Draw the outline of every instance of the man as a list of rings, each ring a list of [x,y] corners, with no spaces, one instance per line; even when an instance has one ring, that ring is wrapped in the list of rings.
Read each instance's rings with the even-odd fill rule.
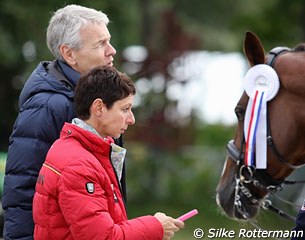
[[[153,215],[143,216],[128,220],[119,180],[122,174],[122,168],[127,150],[113,143],[113,138],[117,138],[136,122],[132,110],[133,102],[136,91],[135,86],[128,76],[117,71],[113,67],[105,66],[97,66],[81,77],[75,89],[75,102],[76,116],[71,123],[65,123],[61,133],[60,139],[56,140],[50,149],[39,173],[33,203],[33,213],[35,225],[34,238],[38,240],[42,239],[109,240],[169,240],[184,226],[183,222],[160,213]]]
[[[4,239],[33,239],[34,224],[32,214],[32,202],[38,173],[44,161],[46,154],[53,142],[57,139],[64,122],[70,122],[75,116],[73,100],[74,88],[81,74],[98,65],[107,65],[112,66],[113,58],[116,53],[110,42],[111,37],[107,28],[108,18],[104,13],[88,8],[76,5],[69,5],[56,11],[49,22],[46,39],[48,47],[55,58],[54,62],[45,61],[40,63],[28,79],[20,95],[19,102],[19,113],[15,122],[9,142],[8,156],[6,165],[2,203],[4,211]]]

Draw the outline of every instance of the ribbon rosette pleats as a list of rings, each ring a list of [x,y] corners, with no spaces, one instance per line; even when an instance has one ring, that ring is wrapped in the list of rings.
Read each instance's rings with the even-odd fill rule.
[[[245,150],[245,164],[248,166],[254,166],[259,169],[267,169],[267,102],[274,98],[279,90],[280,84],[278,76],[274,69],[268,65],[264,64],[258,64],[249,69],[244,78],[243,86],[249,98],[245,116],[244,127],[245,143],[246,141]]]

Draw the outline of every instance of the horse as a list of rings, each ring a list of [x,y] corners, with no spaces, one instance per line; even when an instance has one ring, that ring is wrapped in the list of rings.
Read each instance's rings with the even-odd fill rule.
[[[216,200],[217,204],[227,217],[240,221],[245,220],[254,219],[258,214],[261,207],[267,209],[273,206],[268,199],[269,194],[282,190],[285,184],[291,183],[286,178],[297,168],[302,167],[305,162],[305,43],[297,45],[296,47],[291,49],[287,47],[276,47],[266,54],[262,43],[259,37],[253,32],[246,32],[243,47],[244,54],[251,68],[257,65],[262,64],[272,67],[275,71],[279,80],[279,88],[276,96],[266,104],[267,113],[266,122],[266,153],[267,162],[266,169],[260,169],[253,167],[246,166],[244,161],[245,155],[245,140],[244,129],[245,115],[249,98],[245,90],[242,94],[235,108],[235,113],[237,117],[237,125],[235,131],[234,138],[227,143],[227,154],[221,175],[216,190]]]

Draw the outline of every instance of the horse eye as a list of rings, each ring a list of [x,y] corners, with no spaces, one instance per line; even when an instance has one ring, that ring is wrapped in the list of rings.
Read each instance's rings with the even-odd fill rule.
[[[235,109],[235,113],[237,117],[238,120],[240,121],[244,120],[245,113],[245,109],[239,106],[238,105]]]

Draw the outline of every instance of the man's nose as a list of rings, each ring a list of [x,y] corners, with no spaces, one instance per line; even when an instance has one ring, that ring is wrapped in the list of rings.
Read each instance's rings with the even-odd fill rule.
[[[110,42],[107,50],[107,56],[112,55],[113,57],[116,53],[116,50],[112,45]]]

